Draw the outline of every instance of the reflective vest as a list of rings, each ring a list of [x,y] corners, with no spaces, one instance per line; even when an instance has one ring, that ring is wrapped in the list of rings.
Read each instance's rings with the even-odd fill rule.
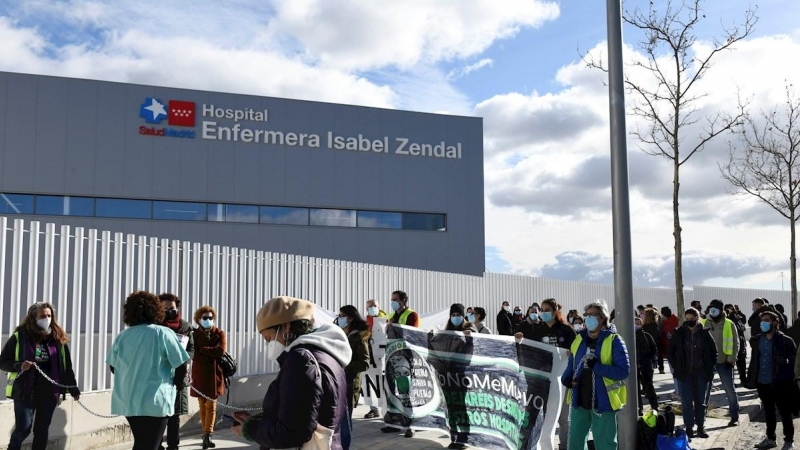
[[[7,376],[6,396],[8,399],[12,399],[13,389],[13,385],[15,381],[19,375],[19,372],[9,372]],[[20,350],[21,346],[18,332],[14,332],[13,335],[16,340],[15,355],[15,362],[20,362]],[[62,368],[66,368],[66,358],[64,345],[61,345],[60,352],[62,363]],[[28,369],[31,370],[36,370],[34,369]]]
[[[603,381],[608,395],[609,403],[614,411],[620,410],[626,404],[627,396],[627,390],[624,380],[614,380],[609,378],[603,377]],[[612,365],[612,359],[613,341],[617,338],[617,334],[612,334],[604,340],[601,349],[600,362],[605,365]],[[582,335],[578,334],[572,344],[570,351],[573,356],[574,364],[579,362],[575,357],[582,342]],[[567,404],[571,404],[572,393],[573,389],[570,389],[567,395]],[[577,373],[577,366],[575,370]]]
[[[738,340],[738,335],[734,331],[734,324],[731,320],[726,318],[724,323],[723,332],[723,342],[722,349],[724,355],[733,356],[734,340],[734,335]],[[700,322],[704,328],[708,319],[701,319]]]
[[[408,317],[414,312],[412,309],[408,308],[401,314],[398,324],[402,325],[406,325]],[[391,321],[395,314],[395,311],[393,311],[388,315],[388,320]]]

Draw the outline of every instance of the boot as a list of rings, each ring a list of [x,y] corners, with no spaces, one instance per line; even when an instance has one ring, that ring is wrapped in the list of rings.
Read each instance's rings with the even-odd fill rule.
[[[207,441],[209,448],[216,448],[216,444],[211,440],[212,436],[212,434],[208,434],[207,437]]]
[[[207,450],[209,447],[209,434],[205,434],[203,435],[202,448],[203,450]]]

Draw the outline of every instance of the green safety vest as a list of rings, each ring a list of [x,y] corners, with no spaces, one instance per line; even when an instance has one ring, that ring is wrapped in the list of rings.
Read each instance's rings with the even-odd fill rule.
[[[13,390],[13,386],[16,379],[19,375],[19,372],[9,372],[7,376],[7,384],[5,393],[7,398],[10,399],[12,398]],[[16,340],[15,357],[15,362],[20,362],[20,350],[21,346],[18,332],[14,332],[13,335]],[[60,353],[62,361],[62,367],[65,371],[66,367],[66,360],[65,349],[64,345],[60,345]]]
[[[401,314],[398,324],[402,325],[406,325],[408,317],[414,312],[412,309],[408,308]],[[388,315],[388,320],[391,321],[395,314],[394,310]],[[421,323],[421,318],[420,321]]]
[[[624,380],[614,380],[603,376],[603,381],[606,389],[610,405],[614,411],[620,410],[626,404],[627,396],[627,390]],[[617,334],[612,334],[604,340],[601,349],[600,362],[605,365],[612,365],[612,359],[613,341],[617,338]],[[578,334],[572,344],[570,351],[574,358],[582,342],[582,336]],[[569,389],[567,396],[567,404],[571,404],[572,393],[573,389]],[[578,362],[575,358],[573,363],[577,364]]]
[[[724,354],[729,356],[733,356],[734,340],[734,330],[733,332],[734,325],[731,320],[726,318],[724,323],[723,332],[723,342],[722,349]],[[705,318],[700,320],[700,323],[705,327],[707,320]]]

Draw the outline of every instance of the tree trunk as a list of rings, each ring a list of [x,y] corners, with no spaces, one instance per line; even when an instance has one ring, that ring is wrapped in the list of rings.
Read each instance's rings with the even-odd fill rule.
[[[790,260],[790,274],[791,279],[790,283],[791,291],[791,309],[792,313],[791,320],[793,324],[796,319],[798,306],[797,301],[798,292],[797,288],[796,253],[795,245],[796,241],[796,234],[795,211],[793,208],[791,211],[790,223],[791,237]]]
[[[679,214],[679,159],[676,151],[674,162],[673,216],[674,220],[674,229],[673,233],[674,237],[675,263],[675,281],[677,304],[677,314],[682,324],[685,308],[685,303],[683,286],[682,265],[682,245],[681,230]]]

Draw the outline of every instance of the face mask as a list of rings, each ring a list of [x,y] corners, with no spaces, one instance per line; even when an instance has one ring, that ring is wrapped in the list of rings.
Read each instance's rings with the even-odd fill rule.
[[[474,314],[468,314],[467,317],[467,321],[473,323],[475,322],[475,318]]]
[[[576,332],[582,331],[583,329],[583,324],[574,324],[573,327]]]
[[[165,311],[165,320],[175,320],[178,316],[178,310],[176,309],[170,309]]]
[[[521,315],[521,310],[515,310],[514,313],[514,315]]]
[[[529,316],[530,320],[532,321],[536,321],[538,318],[538,314],[534,313],[531,313]]]
[[[400,303],[396,301],[391,301],[391,307],[393,311],[397,311],[400,307]]]
[[[450,318],[451,323],[455,326],[460,326],[463,322],[463,317],[459,316],[455,316]]]
[[[553,318],[553,317],[552,313],[548,311],[549,312],[545,312],[541,313],[541,319],[545,322],[550,322]]]
[[[697,320],[686,320],[683,324],[690,328],[694,328],[697,324]]]
[[[770,322],[762,322],[764,321],[760,322],[760,328],[762,332],[766,333],[770,331],[772,326]]]
[[[596,330],[599,325],[599,320],[595,317],[591,316],[587,316],[585,322],[586,327],[589,331],[593,331]]]
[[[36,322],[37,326],[41,329],[47,331],[49,331],[51,323],[51,318],[47,317],[46,318],[38,319]]]
[[[510,306],[503,306],[503,310],[507,312],[511,311],[510,310]]]
[[[403,394],[407,394],[410,390],[410,385],[411,385],[409,376],[401,376],[395,378],[395,383],[399,392]]]
[[[368,308],[368,314],[373,317],[377,317],[379,312],[378,308],[373,306]]]
[[[574,320],[574,317],[570,317],[568,320],[569,323],[572,324],[573,324]]]
[[[709,312],[710,316],[715,318],[719,316],[721,312],[718,308],[714,307],[715,308],[710,308]]]
[[[276,334],[276,338],[272,340],[268,343],[267,349],[268,353],[268,358],[273,361],[277,361],[278,357],[282,354],[285,348],[285,345],[277,341],[277,337],[280,330],[280,326]]]
[[[214,325],[214,321],[213,320],[205,319],[201,319],[201,321],[200,323],[202,327],[206,329],[210,329]]]
[[[341,328],[345,328],[348,324],[348,322],[347,317],[338,317],[337,319],[337,323]]]

